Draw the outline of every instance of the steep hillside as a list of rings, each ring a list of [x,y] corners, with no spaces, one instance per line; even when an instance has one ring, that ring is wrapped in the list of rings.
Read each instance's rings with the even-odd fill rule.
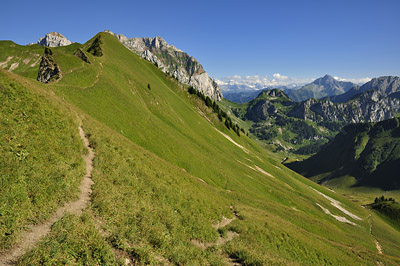
[[[105,31],[115,36],[123,45],[143,58],[153,63],[165,73],[167,73],[182,83],[189,85],[193,87],[212,99],[219,101],[222,99],[222,93],[217,83],[212,79],[208,75],[204,70],[202,65],[197,60],[186,53],[169,44],[162,38],[158,36],[154,38],[145,37],[143,38],[135,37],[129,39],[122,34],[118,35],[109,31]]]
[[[66,112],[64,108],[55,107],[51,102],[51,97],[42,92],[38,93],[37,87],[26,81],[17,82],[14,76],[1,69],[0,74],[0,98],[2,103],[0,109],[0,137],[1,141],[0,150],[1,161],[0,168],[1,175],[0,182],[0,252],[12,246],[18,238],[21,231],[25,229],[27,225],[48,219],[57,207],[72,199],[76,198],[81,177],[84,173],[84,167],[81,157],[83,146],[79,137],[75,116]]]
[[[400,132],[399,119],[395,118],[377,123],[369,124],[355,124],[344,127],[334,140],[318,153],[312,157],[304,161],[287,164],[287,166],[300,173],[306,176],[315,179],[321,183],[344,184],[339,179],[348,180],[348,176],[355,178],[351,186],[364,186],[379,187],[385,190],[396,190],[400,189],[400,181],[399,177],[400,165]]]
[[[368,210],[340,195],[324,188],[282,166],[271,153],[262,149],[249,138],[227,129],[214,112],[197,97],[188,93],[187,88],[149,62],[132,53],[110,34],[100,33],[83,45],[52,48],[53,60],[59,65],[62,78],[45,84],[37,82],[35,77],[27,78],[12,74],[13,83],[25,84],[24,91],[44,95],[53,105],[53,109],[61,108],[67,118],[78,114],[82,119],[82,126],[95,153],[92,176],[93,183],[90,205],[82,215],[66,215],[54,224],[46,238],[18,261],[18,265],[114,265],[132,264],[147,265],[274,265],[358,265],[381,263],[395,265],[400,263],[400,233]],[[14,48],[6,42],[0,44],[0,54],[6,58],[13,55]],[[35,46],[20,47],[20,54],[28,56]],[[90,64],[75,55],[79,48],[89,60]],[[378,254],[376,240],[383,246],[384,254]],[[44,131],[47,123],[37,122]],[[74,155],[80,157],[82,151],[78,150]],[[69,130],[77,138],[76,130]],[[2,220],[8,215],[1,215]],[[28,199],[19,201],[25,203]]]
[[[299,89],[293,90],[287,90],[286,92],[291,99],[298,102],[304,101],[308,99],[313,98],[319,99],[328,96],[332,96],[342,94],[346,92],[355,86],[355,84],[351,82],[346,82],[337,80],[328,74],[323,77],[319,78],[315,80],[311,83],[305,85]]]

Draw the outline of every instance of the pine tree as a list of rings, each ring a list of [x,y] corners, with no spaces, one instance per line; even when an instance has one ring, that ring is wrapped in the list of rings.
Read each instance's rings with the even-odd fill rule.
[[[219,112],[218,114],[218,118],[222,123],[222,119],[223,119],[221,114]]]
[[[225,121],[225,125],[229,130],[230,128],[230,124],[228,119],[226,119]]]
[[[212,102],[210,98],[207,96],[205,102],[206,106],[211,107],[212,106]]]

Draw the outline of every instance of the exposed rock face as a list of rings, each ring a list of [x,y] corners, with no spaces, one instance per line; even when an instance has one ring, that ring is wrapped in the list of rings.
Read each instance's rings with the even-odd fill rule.
[[[61,34],[56,32],[51,32],[40,38],[37,43],[40,45],[48,47],[57,47],[70,45],[72,42],[70,41],[65,37]]]
[[[103,55],[102,44],[102,42],[100,36],[99,36],[95,38],[91,45],[87,50],[87,52],[88,52],[95,56],[100,57]]]
[[[258,101],[252,108],[248,110],[246,114],[246,118],[253,121],[257,121],[266,120],[269,115],[277,113],[277,109],[276,108],[271,102],[267,101]]]
[[[360,89],[361,92],[369,90],[376,90],[384,93],[389,96],[391,94],[400,91],[400,78],[396,76],[382,76],[384,77],[375,78],[363,85]]]
[[[212,79],[208,75],[204,70],[201,64],[197,60],[186,53],[169,44],[162,37],[148,38],[128,38],[121,34],[115,34],[109,31],[105,31],[113,35],[126,47],[143,58],[153,63],[165,73],[167,73],[182,83],[189,85],[200,91],[205,95],[213,99],[218,101],[222,99],[222,93],[217,83]]]
[[[356,86],[345,93],[337,96],[329,97],[330,100],[334,102],[345,102],[352,99],[357,97],[363,93],[369,90],[373,90],[381,92],[381,95],[385,95],[391,97],[400,98],[400,78],[396,76],[384,76],[382,77],[374,78],[360,87]]]
[[[79,48],[80,49],[77,49],[74,55],[81,59],[83,61],[90,64],[90,62],[88,58],[84,52]]]
[[[257,98],[249,103],[249,106],[246,112],[245,118],[254,121],[260,121],[265,120],[272,115],[277,114],[279,110],[277,106],[285,106],[294,105],[295,103],[289,99],[285,93],[277,89],[273,89],[271,90],[265,90],[260,93]]]
[[[291,116],[308,120],[317,121],[342,121],[346,123],[375,122],[393,118],[396,113],[400,113],[400,100],[396,98],[386,96],[383,92],[372,90],[363,93],[353,100],[343,103],[334,103],[328,100],[322,100],[318,101],[314,99],[310,99],[301,103],[291,110],[288,115]]]
[[[37,79],[39,82],[46,83],[59,79],[61,76],[61,74],[60,70],[58,66],[55,62],[53,58],[51,49],[49,48],[45,48],[45,51],[40,63]]]

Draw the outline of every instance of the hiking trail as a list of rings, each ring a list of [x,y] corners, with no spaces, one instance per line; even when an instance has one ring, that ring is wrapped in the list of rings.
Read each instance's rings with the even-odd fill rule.
[[[17,243],[10,249],[0,254],[0,266],[14,265],[21,256],[35,247],[36,244],[45,236],[49,233],[52,225],[63,217],[64,214],[69,213],[77,215],[81,214],[82,210],[88,206],[90,202],[90,197],[92,192],[91,187],[93,183],[91,176],[93,168],[94,150],[89,146],[89,142],[81,126],[79,126],[79,134],[84,143],[84,146],[88,149],[88,153],[83,156],[86,166],[86,174],[80,185],[80,191],[79,198],[75,201],[68,202],[63,206],[58,208],[56,212],[46,222],[35,225],[28,226],[28,229],[22,232]]]

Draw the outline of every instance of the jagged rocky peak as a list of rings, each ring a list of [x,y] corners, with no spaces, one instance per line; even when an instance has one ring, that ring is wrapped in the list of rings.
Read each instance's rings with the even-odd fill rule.
[[[196,59],[174,46],[167,43],[163,38],[158,36],[153,38],[149,37],[140,37],[128,38],[122,34],[116,34],[110,31],[106,30],[104,31],[114,36],[126,47],[143,58],[153,63],[162,71],[177,79],[180,82],[191,86],[200,91],[205,95],[213,99],[218,101],[222,99],[222,93],[217,83],[207,75],[202,66]]]
[[[312,83],[320,85],[323,84],[330,84],[334,83],[335,80],[331,75],[327,74],[326,75],[313,81]]]
[[[61,34],[57,32],[52,32],[48,33],[43,37],[40,38],[37,43],[42,46],[51,47],[57,47],[70,45],[72,42],[70,41],[65,37]]]
[[[342,81],[336,79],[330,75],[326,74],[326,75],[313,81],[312,84],[314,84],[326,87],[327,88],[331,87],[338,88],[344,88],[345,92],[346,91],[356,85],[350,82]]]
[[[345,93],[346,92],[355,86],[355,84],[351,82],[342,81],[335,78],[327,74],[326,75],[313,81],[313,82],[305,85],[297,90],[293,90],[287,91],[288,95],[292,100],[299,101],[303,101],[309,98],[316,98],[318,99],[329,96],[333,96]]]

